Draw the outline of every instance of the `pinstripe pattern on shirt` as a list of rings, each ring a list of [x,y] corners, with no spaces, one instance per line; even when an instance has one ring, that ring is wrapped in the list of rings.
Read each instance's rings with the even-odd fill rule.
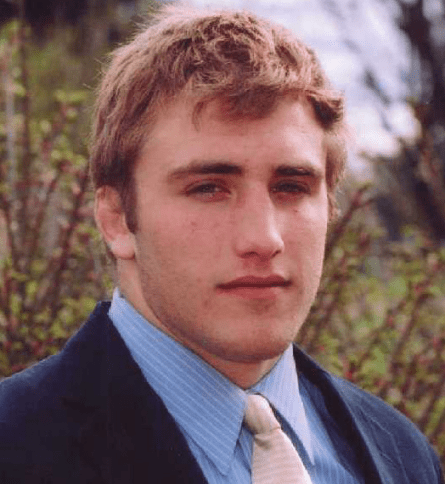
[[[210,484],[251,483],[250,471],[252,452],[252,435],[242,424],[247,393],[235,385],[192,352],[146,321],[116,290],[113,299],[109,315],[147,381],[161,398],[186,438],[190,448]],[[248,391],[262,394],[268,399],[275,411],[278,419],[298,450],[311,476],[313,484],[353,484],[361,481],[342,466],[329,437],[307,394],[302,401],[292,350],[290,346],[269,374]],[[352,473],[357,474],[356,469],[351,465]]]

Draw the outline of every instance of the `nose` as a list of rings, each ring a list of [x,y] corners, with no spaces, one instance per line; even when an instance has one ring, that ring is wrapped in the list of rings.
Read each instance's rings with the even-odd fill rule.
[[[270,259],[284,250],[284,244],[280,227],[279,214],[271,199],[268,191],[256,190],[245,196],[239,202],[235,210],[233,228],[233,237],[236,254],[242,258],[256,258],[263,261]]]

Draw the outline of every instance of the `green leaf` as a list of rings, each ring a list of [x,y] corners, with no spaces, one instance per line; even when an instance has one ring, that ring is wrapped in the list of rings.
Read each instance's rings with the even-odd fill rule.
[[[408,287],[405,278],[402,276],[396,276],[388,283],[387,290],[388,296],[401,298],[407,295]]]
[[[29,298],[33,298],[36,294],[38,289],[38,282],[35,280],[30,280],[26,285],[26,294]]]

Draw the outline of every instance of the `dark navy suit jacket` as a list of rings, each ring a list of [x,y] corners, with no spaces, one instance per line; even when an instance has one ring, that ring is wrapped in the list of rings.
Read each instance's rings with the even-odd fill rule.
[[[162,402],[148,384],[107,315],[109,303],[100,303],[86,323],[59,354],[5,380],[0,383],[0,484],[63,484],[110,483],[202,484],[206,481],[183,436]],[[329,374],[296,347],[295,355],[297,370],[308,383],[309,391],[317,394],[315,402],[323,395],[324,405],[320,405],[319,412],[329,428],[336,428],[355,451],[367,483],[404,484],[434,484],[443,482],[437,457],[421,433],[404,417],[378,399],[362,391],[345,381]]]

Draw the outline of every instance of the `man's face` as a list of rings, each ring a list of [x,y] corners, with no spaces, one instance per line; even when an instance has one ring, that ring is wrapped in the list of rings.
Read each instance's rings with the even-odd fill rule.
[[[268,118],[256,120],[222,121],[217,103],[212,103],[203,111],[198,128],[192,123],[192,105],[185,101],[174,104],[161,114],[142,151],[134,171],[138,230],[132,236],[134,275],[133,288],[125,295],[146,318],[218,368],[219,362],[258,362],[277,358],[295,337],[306,317],[319,285],[328,219],[328,205],[325,169],[324,133],[316,120],[308,102],[284,99]]]

